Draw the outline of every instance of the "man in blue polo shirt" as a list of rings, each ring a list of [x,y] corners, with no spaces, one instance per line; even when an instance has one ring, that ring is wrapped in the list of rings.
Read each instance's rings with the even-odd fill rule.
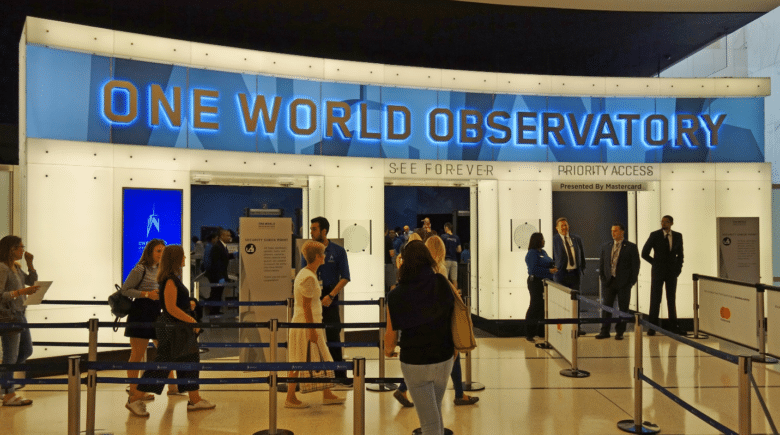
[[[319,267],[317,274],[322,286],[321,302],[323,306],[323,323],[341,323],[338,305],[333,304],[339,300],[339,295],[350,280],[350,275],[346,252],[344,248],[328,241],[329,223],[325,217],[317,217],[311,220],[310,233],[312,239],[325,245],[325,263]],[[341,328],[326,328],[326,337],[328,342],[340,342]],[[343,362],[342,347],[328,347],[334,362]],[[346,371],[335,371],[335,378],[346,378]],[[302,267],[306,266],[306,261],[302,258]]]
[[[452,233],[452,223],[448,222],[444,226],[445,233],[440,236],[444,243],[446,248],[445,263],[448,278],[457,289],[458,287],[457,281],[458,269],[458,254],[462,250],[460,238]]]

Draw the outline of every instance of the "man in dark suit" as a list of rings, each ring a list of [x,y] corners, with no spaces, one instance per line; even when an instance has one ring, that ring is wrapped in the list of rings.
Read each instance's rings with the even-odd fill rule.
[[[582,239],[578,236],[574,234],[570,234],[568,221],[566,217],[561,217],[556,220],[556,231],[559,234],[553,237],[553,257],[554,265],[558,270],[553,276],[554,282],[559,283],[573,290],[580,290],[580,283],[586,264]],[[578,330],[579,335],[586,335],[580,326]]]
[[[580,281],[586,265],[582,239],[578,236],[574,234],[570,234],[568,222],[564,216],[556,220],[556,228],[558,235],[553,237],[553,258],[554,264],[558,271],[553,275],[553,280],[571,289],[580,290]]]
[[[666,295],[669,323],[668,328],[673,332],[679,332],[676,313],[676,291],[677,279],[681,272],[684,258],[683,251],[683,239],[681,233],[672,231],[673,219],[670,215],[665,215],[661,221],[661,229],[650,233],[642,251],[642,258],[652,265],[651,278],[651,291],[649,321],[655,325],[659,326],[659,317],[661,300],[663,295],[663,286],[666,285]],[[648,330],[648,335],[655,335],[655,330]],[[649,256],[652,249],[654,256]]]
[[[228,281],[228,263],[232,255],[228,251],[226,244],[232,241],[231,235],[229,230],[223,229],[219,232],[219,240],[213,244],[209,256],[209,264],[205,274],[211,284],[224,283]],[[210,301],[221,302],[224,287],[220,286],[218,287],[212,287],[210,295],[208,299]],[[220,306],[213,306],[209,308],[209,314],[216,315],[221,313]]]
[[[624,239],[625,228],[623,224],[614,224],[611,228],[613,241],[602,246],[599,267],[603,290],[603,304],[607,306],[612,307],[617,296],[618,302],[618,309],[623,312],[628,312],[630,297],[630,290],[637,281],[640,268],[640,258],[637,245]],[[610,338],[610,323],[602,323],[601,332],[595,337],[599,339]],[[616,334],[615,339],[622,340],[626,327],[626,323],[618,323],[615,327]],[[604,311],[601,317],[607,319],[612,318],[612,313]]]

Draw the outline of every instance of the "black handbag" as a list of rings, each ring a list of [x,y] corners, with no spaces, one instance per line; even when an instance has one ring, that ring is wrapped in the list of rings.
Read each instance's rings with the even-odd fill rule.
[[[193,327],[189,323],[183,322],[166,313],[163,313],[158,317],[157,322],[166,324],[156,327],[156,334],[159,339],[167,335],[170,335],[170,342],[166,344],[170,347],[170,357],[172,361],[178,360],[191,355],[199,353],[198,336]],[[160,343],[161,349],[165,343]]]
[[[117,284],[115,284],[116,291],[108,297],[108,302],[111,312],[115,317],[113,331],[117,332],[119,328],[119,319],[125,317],[130,313],[132,305],[132,299],[126,296],[121,293],[121,287]],[[135,288],[139,288],[145,277],[146,269],[144,266],[144,272],[140,282]]]

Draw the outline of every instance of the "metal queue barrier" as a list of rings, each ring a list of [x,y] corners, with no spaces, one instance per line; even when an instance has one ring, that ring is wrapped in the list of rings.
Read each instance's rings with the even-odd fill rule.
[[[751,383],[774,434],[778,433],[775,425],[752,375],[752,360],[750,356],[743,355],[737,356],[705,346],[690,339],[670,332],[643,320],[640,313],[635,313],[634,361],[634,419],[618,421],[617,427],[626,432],[638,434],[652,434],[657,433],[661,430],[657,425],[643,420],[643,410],[642,381],[647,383],[687,411],[722,433],[730,435],[751,435],[751,393],[750,389]],[[643,327],[651,329],[717,358],[737,365],[738,401],[737,407],[738,419],[738,430],[735,431],[718,422],[686,402],[646,376],[643,371]]]
[[[768,363],[775,363],[779,360],[767,356],[766,343],[765,290],[772,287],[761,284],[748,283],[703,275],[693,274],[694,290],[694,338],[704,338],[699,334],[702,331],[714,336],[733,342],[745,347],[758,351],[759,355],[750,356],[755,362]]]

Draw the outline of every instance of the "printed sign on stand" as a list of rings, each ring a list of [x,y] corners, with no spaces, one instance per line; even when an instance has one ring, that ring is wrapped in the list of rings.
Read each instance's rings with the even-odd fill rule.
[[[720,217],[717,221],[718,247],[718,277],[726,279],[754,283],[761,282],[760,271],[760,264],[759,217]]]
[[[292,297],[291,264],[292,222],[290,218],[267,218],[241,217],[240,222],[240,241],[239,246],[240,268],[240,288],[239,297],[240,301],[282,301]],[[244,322],[266,322],[274,318],[281,322],[286,321],[286,306],[254,306],[240,308],[239,321]],[[240,342],[245,343],[270,343],[270,331],[266,328],[242,328],[240,332]],[[240,354],[240,362],[269,362],[269,349],[242,348]],[[287,361],[286,349],[278,348],[276,362]],[[286,342],[286,329],[279,329],[278,342]]]
[[[750,348],[757,349],[757,293],[755,287],[751,285],[741,285],[701,279],[699,284],[700,300],[699,310],[700,330],[740,344]]]

